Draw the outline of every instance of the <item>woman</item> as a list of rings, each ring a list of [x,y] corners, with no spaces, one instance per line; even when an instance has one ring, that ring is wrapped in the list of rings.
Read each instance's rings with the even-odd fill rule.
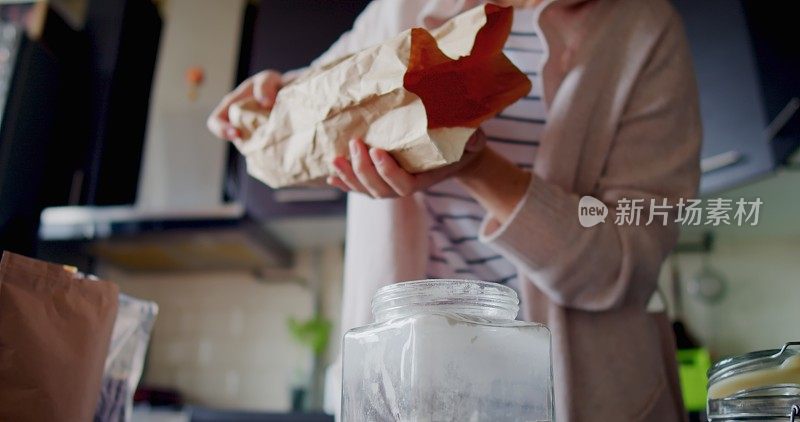
[[[446,168],[415,175],[404,172],[387,152],[368,147],[360,140],[351,141],[351,159],[339,157],[333,161],[338,174],[328,179],[329,184],[354,193],[349,195],[343,326],[344,330],[370,322],[370,298],[377,288],[396,281],[433,277],[478,278],[512,284],[520,293],[525,319],[546,324],[552,330],[556,413],[560,421],[671,421],[684,419],[676,370],[674,343],[666,315],[647,311],[662,262],[677,240],[676,223],[645,225],[646,212],[640,225],[614,225],[617,202],[624,198],[675,202],[695,194],[699,176],[700,125],[696,91],[688,50],[679,18],[666,0],[509,0],[502,3],[518,6],[506,54],[533,79],[534,91],[494,119],[488,121],[470,142],[463,160]],[[412,26],[432,27],[481,2],[470,0],[376,0],[360,15],[353,28],[312,65],[323,63],[388,38]],[[209,127],[221,137],[233,138],[238,134],[226,123],[227,107],[239,98],[254,96],[269,107],[278,88],[292,76],[268,72],[257,75],[225,98],[209,120]],[[610,208],[605,223],[586,228],[578,224],[578,201],[584,194],[600,199]]]

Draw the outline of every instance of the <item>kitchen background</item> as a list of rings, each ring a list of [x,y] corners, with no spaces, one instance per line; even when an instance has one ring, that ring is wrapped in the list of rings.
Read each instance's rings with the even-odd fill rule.
[[[369,0],[161,0],[63,0],[49,2],[0,4],[0,116],[0,248],[76,266],[118,283],[124,293],[159,303],[159,313],[151,339],[139,399],[153,403],[185,403],[216,409],[280,412],[323,409],[324,372],[337,354],[344,240],[344,197],[328,189],[272,191],[247,176],[236,152],[206,132],[204,121],[216,102],[242,79],[266,67],[289,71],[310,61],[346,29]],[[800,53],[792,40],[790,14],[753,0],[674,0],[687,25],[700,87],[705,130],[703,196],[763,200],[758,226],[690,227],[662,272],[661,291],[671,315],[684,323],[693,346],[709,351],[713,359],[777,346],[799,337],[798,276],[800,272],[800,126],[798,122]]]

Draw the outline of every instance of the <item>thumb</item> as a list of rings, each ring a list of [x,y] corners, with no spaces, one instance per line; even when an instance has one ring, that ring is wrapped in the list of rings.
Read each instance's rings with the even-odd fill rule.
[[[484,132],[479,128],[472,136],[468,141],[465,147],[465,151],[470,152],[476,152],[481,150],[485,147],[486,143],[486,136]]]
[[[267,71],[256,76],[254,80],[253,93],[254,98],[264,107],[273,107],[277,94],[277,93],[281,86],[281,76],[279,73],[271,71]]]

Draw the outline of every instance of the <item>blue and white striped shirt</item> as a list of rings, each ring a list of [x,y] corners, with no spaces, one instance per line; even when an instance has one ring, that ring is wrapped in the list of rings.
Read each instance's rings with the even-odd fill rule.
[[[424,201],[430,218],[429,245],[429,258],[427,268],[427,278],[452,278],[477,279],[502,283],[515,287],[517,276],[515,266],[488,246],[478,241],[479,227],[486,211],[454,180],[447,180],[424,191]],[[514,22],[511,34],[504,47],[504,52],[517,67],[529,76],[533,85],[532,91],[526,96],[507,108],[496,117],[484,123],[482,127],[488,138],[488,145],[521,168],[531,170],[547,114],[542,92],[541,73],[547,54],[547,47],[536,24],[538,9],[520,9],[514,11]]]

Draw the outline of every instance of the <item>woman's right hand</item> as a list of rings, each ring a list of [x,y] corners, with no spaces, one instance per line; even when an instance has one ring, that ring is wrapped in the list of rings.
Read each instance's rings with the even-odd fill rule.
[[[241,100],[252,98],[256,100],[260,105],[267,109],[271,108],[274,104],[278,92],[283,85],[283,75],[279,72],[272,70],[265,70],[247,79],[243,82],[231,92],[225,96],[212,112],[207,121],[207,127],[214,135],[222,139],[231,140],[238,140],[241,136],[239,130],[232,126],[228,118],[228,111],[231,105]]]

